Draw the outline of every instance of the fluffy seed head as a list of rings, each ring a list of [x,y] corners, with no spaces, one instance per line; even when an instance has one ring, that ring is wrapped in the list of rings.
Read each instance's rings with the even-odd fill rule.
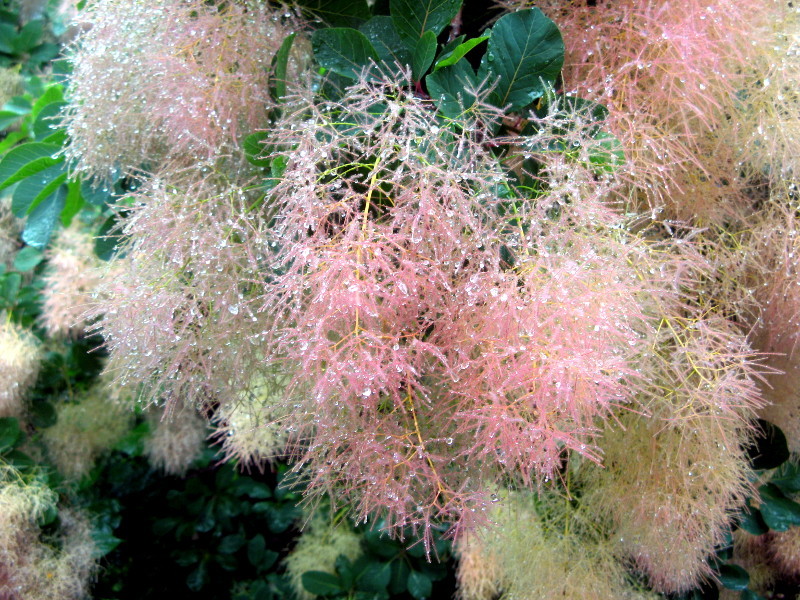
[[[71,142],[66,154],[76,161],[76,170],[105,179],[156,165],[163,159],[181,157],[194,161],[215,158],[237,145],[243,136],[264,124],[270,103],[269,90],[270,61],[295,23],[264,3],[245,0],[217,6],[199,1],[160,0],[151,1],[106,0],[90,4],[81,16],[91,27],[77,39],[70,55],[75,70],[69,87],[70,107],[65,116]],[[298,73],[295,67],[291,77],[296,80]]]
[[[610,543],[599,534],[596,525],[578,511],[563,508],[568,504],[565,499],[546,495],[535,496],[529,493],[513,493],[496,504],[492,511],[493,524],[481,531],[485,547],[502,573],[501,581],[505,597],[521,600],[543,600],[595,598],[599,600],[643,599],[655,596],[635,589],[628,582],[624,564],[615,557]]]
[[[185,407],[171,411],[172,415],[160,415],[160,411],[154,410],[149,413],[150,417],[151,433],[146,439],[144,451],[151,465],[169,475],[183,476],[194,461],[202,453],[207,432],[206,422],[192,409]]]
[[[28,389],[35,381],[40,367],[41,355],[40,345],[37,339],[29,332],[0,315],[0,378],[0,416],[18,416],[22,414],[24,396]]]
[[[64,402],[57,406],[57,423],[43,431],[43,436],[50,458],[64,477],[76,482],[90,473],[98,456],[109,449],[124,436],[129,429],[133,418],[133,412],[108,400],[108,391],[102,384],[98,384],[88,390],[74,402]]]
[[[223,450],[228,457],[235,457],[238,463],[246,467],[259,465],[266,461],[272,460],[285,452],[289,436],[286,424],[282,422],[283,410],[282,403],[286,389],[291,377],[273,370],[263,375],[258,375],[251,380],[250,384],[240,391],[237,398],[228,401],[221,406],[216,415],[217,427],[215,435],[221,440]]]
[[[46,252],[48,269],[44,277],[43,302],[41,321],[50,336],[80,335],[88,325],[84,316],[89,308],[92,294],[100,281],[100,262],[94,252],[94,245],[91,236],[80,229],[77,224],[69,228],[60,230]]]

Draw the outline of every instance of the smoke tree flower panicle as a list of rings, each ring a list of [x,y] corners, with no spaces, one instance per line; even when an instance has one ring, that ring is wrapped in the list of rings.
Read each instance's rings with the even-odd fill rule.
[[[129,432],[135,415],[126,406],[117,404],[108,398],[106,385],[100,383],[85,391],[72,402],[63,401],[56,406],[57,422],[43,432],[43,440],[51,460],[63,477],[70,482],[78,482],[89,474],[101,454],[108,451]]]
[[[600,523],[605,522],[613,537],[619,540],[620,552],[646,574],[656,591],[678,593],[693,589],[714,574],[706,559],[725,536],[733,513],[754,491],[745,449],[752,430],[752,418],[763,403],[757,383],[763,371],[743,335],[727,319],[707,313],[707,307],[685,305],[683,318],[664,315],[651,343],[652,351],[642,358],[645,377],[640,393],[641,404],[647,411],[621,413],[615,422],[608,421],[600,442],[604,457],[602,467],[586,464],[576,475],[583,489],[582,503]],[[669,535],[671,544],[663,544],[664,535]]]
[[[624,561],[614,552],[614,541],[601,534],[592,518],[579,508],[573,508],[567,499],[554,492],[537,494],[527,491],[509,492],[491,508],[491,525],[474,533],[480,543],[477,549],[485,553],[498,577],[497,582],[508,598],[535,598],[545,600],[595,598],[599,600],[616,600],[620,599],[643,600],[657,597],[653,593],[640,590],[627,574]],[[484,600],[478,595],[464,595],[466,588],[461,588],[463,600]]]
[[[92,528],[87,517],[79,512],[62,508],[58,512],[60,526],[56,536],[44,534],[39,524],[48,512],[56,509],[57,494],[36,477],[29,482],[18,472],[5,464],[0,473],[0,597],[10,600],[81,600],[87,597],[92,578],[97,569],[97,548],[92,537]]]
[[[740,102],[736,93],[742,88],[755,56],[770,40],[764,24],[769,23],[776,3],[770,0],[735,4],[722,0],[692,0],[683,2],[624,0],[593,3],[557,0],[545,3],[541,8],[559,23],[566,47],[563,77],[566,89],[583,98],[599,101],[610,110],[609,129],[621,140],[627,158],[626,175],[633,200],[658,208],[667,205],[672,215],[686,219],[696,215],[717,223],[747,200],[741,188],[736,150],[718,130],[724,128]],[[523,2],[511,2],[516,8]]]
[[[770,18],[764,27],[766,43],[761,44],[746,72],[747,77],[739,95],[740,101],[737,113],[726,123],[729,136],[728,143],[737,149],[742,166],[751,176],[766,178],[773,185],[780,187],[784,180],[791,181],[797,178],[800,171],[798,160],[800,153],[800,96],[797,91],[796,83],[800,77],[800,7],[787,2],[773,1],[765,3],[769,9]]]
[[[216,435],[227,458],[235,458],[240,466],[247,468],[254,466],[260,468],[265,461],[270,461],[285,454],[290,437],[287,425],[282,418],[285,410],[283,403],[286,388],[292,377],[279,368],[275,367],[252,376],[249,384],[243,386],[235,398],[224,399],[215,414]]]
[[[48,269],[44,276],[43,303],[41,322],[51,337],[61,337],[71,335],[81,335],[89,324],[85,318],[91,302],[91,294],[95,291],[100,279],[101,262],[95,255],[92,237],[76,224],[60,231],[46,251]]]
[[[290,361],[297,365],[295,380],[287,386],[285,422],[295,427],[297,459],[311,495],[326,492],[353,505],[357,520],[379,512],[398,534],[403,527],[421,528],[427,536],[432,521],[445,520],[460,528],[480,519],[490,494],[483,482],[507,477],[532,487],[555,476],[568,450],[599,460],[592,440],[598,426],[616,407],[634,404],[638,375],[630,366],[650,327],[639,300],[655,292],[634,267],[646,258],[648,246],[627,231],[627,220],[605,201],[613,180],[591,168],[589,125],[576,134],[585,145],[576,158],[545,151],[558,126],[539,123],[541,134],[517,158],[539,160],[543,166],[529,187],[517,186],[498,159],[480,144],[480,125],[451,123],[437,117],[423,101],[404,94],[389,82],[364,79],[347,90],[347,102],[314,104],[300,99],[273,132],[287,167],[273,191],[275,276],[263,285],[260,309],[274,316],[267,361]],[[304,394],[292,393],[303,382]]]
[[[31,332],[14,323],[5,315],[0,312],[0,383],[0,417],[20,417],[24,412],[24,402],[27,391],[34,383],[39,372],[42,355],[40,342]]]
[[[161,411],[151,411],[147,414],[150,427],[150,435],[145,439],[144,448],[144,453],[153,467],[160,470],[169,475],[184,476],[192,464],[202,453],[205,447],[205,440],[207,433],[206,421],[200,416],[194,408],[181,407],[166,415]]]
[[[233,397],[241,381],[260,364],[261,356],[255,343],[241,344],[264,331],[266,315],[258,315],[249,305],[245,294],[248,282],[259,279],[266,251],[258,246],[264,222],[248,218],[247,207],[257,198],[248,189],[248,182],[215,182],[207,178],[192,182],[173,173],[169,179],[153,177],[132,196],[134,203],[122,225],[128,241],[123,253],[112,261],[97,292],[96,316],[101,317],[96,326],[103,334],[110,356],[107,368],[122,384],[141,384],[144,401],[179,401],[189,405]],[[251,243],[240,243],[235,240],[256,240]]]
[[[243,135],[266,124],[266,117],[273,102],[269,95],[270,62],[286,36],[296,25],[284,10],[276,10],[263,3],[246,0],[215,5],[199,1],[167,0],[107,0],[91,3],[80,15],[89,25],[72,45],[70,59],[75,68],[69,88],[70,104],[64,118],[71,142],[65,150],[77,171],[106,180],[160,163],[163,159],[182,158],[191,162],[214,159],[236,147]],[[302,57],[290,61],[292,78],[302,69]]]

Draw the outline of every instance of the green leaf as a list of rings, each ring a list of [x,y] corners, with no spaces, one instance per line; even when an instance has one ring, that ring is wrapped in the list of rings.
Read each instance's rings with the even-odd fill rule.
[[[21,286],[22,278],[22,274],[15,272],[6,273],[0,279],[2,296],[5,300],[7,304],[12,305],[15,303]]]
[[[240,533],[229,535],[222,538],[218,548],[219,552],[225,554],[231,554],[236,552],[246,544],[246,537]]]
[[[16,447],[22,440],[23,434],[20,428],[18,419],[11,417],[7,417],[3,418],[0,418],[0,453],[5,453]]]
[[[391,578],[391,567],[389,563],[375,562],[370,562],[358,575],[356,579],[356,586],[361,590],[371,592],[385,592]]]
[[[413,597],[419,600],[426,598],[431,594],[432,588],[432,580],[424,574],[417,571],[412,570],[408,577],[407,585],[408,591]]]
[[[765,522],[770,528],[776,531],[786,531],[793,526],[800,525],[800,504],[785,497],[780,491],[778,487],[772,484],[767,484],[759,487],[759,491],[762,503],[759,508]]]
[[[16,36],[16,28],[14,24],[8,23],[0,23],[0,52],[8,54],[13,54],[13,49],[11,43]]]
[[[546,88],[553,86],[560,72],[564,58],[564,44],[557,26],[538,9],[534,8],[508,14],[499,19],[492,29],[487,51],[482,60],[478,74],[479,80],[487,79],[495,85],[488,98],[491,103],[500,108],[505,108],[510,105],[511,110],[523,108],[544,95]]]
[[[203,561],[187,576],[186,581],[187,587],[192,591],[196,592],[203,588],[208,581],[208,575],[205,561]]]
[[[338,576],[322,571],[308,571],[302,574],[301,581],[305,590],[312,594],[323,596],[336,594],[345,591],[341,581]]]
[[[150,433],[150,427],[148,422],[142,422],[130,431],[114,446],[114,450],[118,451],[128,456],[133,457],[143,456],[145,445],[145,439],[149,437]]]
[[[592,137],[600,143],[591,145],[589,149],[589,163],[600,170],[610,173],[625,163],[625,156],[622,144],[614,135],[604,131],[599,131]]]
[[[485,35],[480,37],[471,39],[465,42],[460,44],[453,49],[442,54],[437,60],[434,67],[434,72],[435,72],[444,67],[453,65],[460,61],[469,51],[484,41],[489,39],[491,35]]]
[[[50,193],[62,183],[65,175],[65,166],[64,162],[59,162],[19,182],[13,192],[11,208],[16,217],[23,218],[27,215],[46,197],[42,192],[48,187]],[[55,186],[51,185],[56,180]]]
[[[248,496],[255,499],[266,499],[272,497],[272,492],[270,487],[265,483],[256,481],[249,477],[242,477],[235,482],[233,492],[236,496]]]
[[[14,123],[23,116],[15,112],[11,111],[2,110],[0,113],[0,131],[5,129]]]
[[[736,591],[744,590],[748,587],[750,579],[748,572],[740,566],[729,564],[725,564],[720,567],[718,577],[720,582],[725,588]]]
[[[407,43],[403,41],[393,24],[391,17],[383,15],[374,17],[362,25],[359,29],[371,43],[382,63],[389,66],[399,65],[404,67],[412,65],[412,52]]]
[[[254,166],[263,167],[269,167],[272,163],[272,159],[266,156],[265,146],[264,142],[269,140],[269,132],[255,132],[245,137],[242,144],[246,160]]]
[[[464,42],[466,36],[462,34],[451,40],[442,46],[440,50],[439,58],[441,58],[452,52],[455,48]]]
[[[753,507],[748,499],[745,503],[744,507],[742,507],[738,521],[739,527],[745,531],[753,535],[761,535],[768,532],[769,528],[764,521],[763,517],[758,509]]]
[[[32,110],[32,104],[30,100],[24,96],[15,96],[8,100],[3,107],[3,111],[15,112],[20,115],[28,115]]]
[[[49,42],[40,44],[31,50],[28,59],[28,64],[45,63],[54,60],[58,55],[60,51],[60,46],[57,44]]]
[[[0,141],[0,157],[6,154],[8,150],[27,137],[26,134],[20,131],[11,131],[5,133],[5,137]]]
[[[69,227],[73,217],[80,211],[84,204],[84,198],[81,192],[81,183],[75,179],[67,182],[67,195],[64,208],[61,213],[61,222],[64,227]]]
[[[177,518],[162,518],[154,522],[152,526],[152,530],[154,535],[160,537],[164,536],[174,529],[179,521]]]
[[[248,559],[252,566],[258,567],[265,555],[266,549],[266,542],[264,536],[259,533],[248,542],[247,551]]]
[[[408,583],[408,577],[411,571],[407,561],[401,560],[396,560],[391,562],[392,568],[392,572],[388,590],[393,595],[398,595],[407,591]]]
[[[419,81],[431,65],[435,56],[437,43],[435,34],[431,31],[426,31],[419,39],[413,54],[412,65],[412,76],[415,81]]]
[[[269,530],[274,533],[281,533],[287,530],[295,521],[300,515],[300,511],[298,507],[292,503],[288,503],[281,505],[275,505],[267,502],[257,504],[267,504],[266,512],[266,516],[268,523]]]
[[[11,49],[13,54],[21,54],[29,52],[38,45],[43,33],[44,27],[43,20],[37,19],[28,22],[22,27],[16,37],[10,40]]]
[[[100,207],[106,205],[111,200],[112,196],[111,190],[107,187],[100,187],[99,185],[95,185],[88,181],[82,180],[80,184],[80,191],[84,200],[93,206]]]
[[[353,565],[347,556],[340,554],[335,560],[335,569],[342,581],[344,587],[349,589],[354,584],[354,578]]]
[[[59,84],[54,84],[47,87],[41,96],[36,101],[33,105],[30,112],[32,117],[36,118],[45,107],[53,103],[60,103],[64,101],[63,92],[63,86]]]
[[[58,221],[59,216],[64,207],[67,193],[67,187],[63,185],[42,201],[29,215],[22,234],[23,241],[32,246],[42,248],[46,246]]]
[[[96,559],[102,558],[115,549],[123,540],[113,535],[113,531],[110,527],[104,526],[93,530],[91,536],[94,543],[93,556]]]
[[[364,533],[364,539],[370,551],[379,556],[387,558],[392,558],[399,554],[402,550],[397,541],[391,538],[381,529],[383,522],[376,524]]]
[[[299,3],[304,10],[332,27],[357,27],[370,18],[370,10],[366,0],[306,0]]]
[[[6,453],[4,457],[5,460],[8,464],[21,471],[27,472],[40,466],[31,457],[17,449],[15,449]]]
[[[320,65],[333,72],[352,79],[357,79],[368,64],[380,61],[377,53],[367,38],[360,31],[349,28],[330,28],[315,31],[312,36],[312,48],[315,58]]]
[[[60,146],[38,142],[31,142],[15,147],[6,154],[0,162],[0,190],[63,161],[63,158],[53,158],[54,154],[61,150]]]
[[[44,509],[37,519],[37,524],[41,527],[48,525],[55,522],[58,517],[58,507],[54,504],[48,504]],[[97,552],[95,548],[95,552],[93,555]]]
[[[49,402],[43,399],[39,399],[33,403],[30,411],[33,425],[37,428],[41,429],[53,426],[57,421],[57,414],[53,405]]]
[[[427,88],[441,113],[448,118],[457,118],[470,109],[475,103],[476,97],[472,92],[477,88],[478,80],[474,71],[468,61],[461,61],[451,66],[446,67],[432,73],[426,77]]]
[[[778,486],[785,494],[792,494],[800,492],[800,464],[794,461],[787,461],[782,464],[775,472],[770,482]]]
[[[412,46],[416,45],[418,39],[424,34],[429,31],[438,36],[457,14],[461,7],[461,0],[390,0],[390,13],[396,29],[402,38],[407,40]]]
[[[173,555],[176,564],[185,567],[190,566],[198,562],[200,558],[200,553],[195,550],[177,550]]]
[[[34,136],[37,140],[41,140],[46,139],[61,128],[61,113],[63,108],[67,103],[59,101],[48,104],[40,110],[33,124],[32,129]]]
[[[122,234],[117,228],[117,215],[115,214],[108,217],[99,229],[95,238],[95,253],[100,259],[105,261],[110,260],[122,239]]]
[[[273,99],[278,102],[282,101],[287,92],[287,68],[291,47],[296,36],[296,33],[292,33],[284,39],[279,49],[272,60],[272,72],[270,78],[270,92]]]
[[[14,260],[14,270],[21,272],[25,272],[32,271],[43,259],[43,253],[38,249],[27,245],[18,252]]]
[[[33,196],[27,209],[26,214],[31,214],[39,204],[56,192],[67,180],[67,174],[62,170],[53,178],[48,180],[42,176],[42,183],[44,184],[38,192]],[[66,203],[66,197],[68,194],[68,188],[65,193],[65,205]],[[63,167],[63,165],[58,165],[59,167]]]

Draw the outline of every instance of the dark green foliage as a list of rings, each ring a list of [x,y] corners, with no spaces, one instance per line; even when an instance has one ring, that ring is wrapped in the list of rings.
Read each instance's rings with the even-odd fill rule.
[[[392,539],[382,532],[382,523],[380,519],[373,527],[363,526],[356,529],[363,537],[364,554],[352,562],[343,555],[336,560],[336,574],[317,571],[306,572],[302,578],[303,586],[310,592],[324,597],[341,599],[350,598],[377,599],[402,598],[420,600],[431,597],[451,597],[453,583],[451,562],[451,550],[449,541],[444,539],[442,530],[436,533],[430,562],[426,550],[421,541],[414,542],[411,534],[403,541]]]
[[[249,590],[265,599],[289,597],[288,583],[275,571],[278,559],[290,544],[295,533],[291,526],[301,514],[296,506],[298,496],[293,492],[283,492],[280,498],[272,492],[280,475],[251,476],[239,473],[231,463],[215,465],[213,450],[208,449],[185,479],[159,475],[151,469],[135,443],[127,443],[129,452],[117,452],[107,458],[95,474],[95,479],[85,492],[110,509],[113,535],[122,542],[105,557],[106,569],[96,585],[95,596],[105,598],[162,598],[167,596],[207,598],[230,598]],[[147,435],[145,427],[133,437]]]
[[[60,49],[48,31],[49,23],[41,19],[33,20],[23,24],[18,14],[8,9],[1,9],[0,14],[0,66],[5,68],[19,64],[24,72],[35,72],[57,57]]]

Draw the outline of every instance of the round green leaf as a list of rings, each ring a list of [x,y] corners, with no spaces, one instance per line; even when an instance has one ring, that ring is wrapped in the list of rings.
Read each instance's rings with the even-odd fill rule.
[[[390,12],[394,25],[401,37],[414,47],[418,39],[428,32],[432,32],[436,37],[450,23],[457,14],[462,4],[460,0],[390,0]]]
[[[564,44],[557,26],[537,8],[510,13],[499,19],[492,29],[486,53],[482,59],[478,74],[478,80],[488,79],[496,85],[488,97],[491,103],[500,108],[520,109],[542,97],[546,89],[553,86],[561,70],[564,58]]]
[[[14,260],[14,270],[21,272],[25,272],[32,271],[43,259],[43,253],[38,249],[27,245],[18,252]]]
[[[377,53],[367,38],[359,30],[348,28],[328,28],[315,31],[312,36],[312,48],[315,58],[320,65],[333,72],[352,79],[357,79],[366,66],[372,62],[376,63],[380,60]]]
[[[775,485],[768,484],[760,486],[759,491],[762,503],[759,508],[765,522],[771,529],[778,531],[787,531],[790,527],[800,525],[800,504],[785,497]]]
[[[18,419],[11,417],[7,417],[3,418],[0,418],[0,453],[3,453],[13,449],[21,440],[23,435],[20,429]]]
[[[794,461],[787,461],[778,468],[770,481],[781,489],[784,493],[789,494],[800,492],[800,464]]]
[[[725,564],[720,567],[718,577],[720,582],[725,588],[736,591],[747,589],[750,580],[748,572],[740,566],[728,564]]]
[[[223,537],[218,548],[219,552],[225,554],[231,554],[236,552],[247,542],[243,534],[234,534]]]
[[[766,523],[765,523],[760,511],[750,505],[749,499],[741,511],[738,523],[739,527],[745,531],[753,535],[761,535],[768,532],[769,528]]]
[[[361,572],[358,576],[356,581],[358,589],[370,592],[385,592],[391,578],[391,567],[389,563],[375,562],[370,562]]]
[[[21,238],[29,245],[40,248],[45,247],[48,243],[65,205],[68,190],[66,185],[59,185],[58,188],[40,202],[29,215]]]
[[[301,581],[304,588],[312,594],[323,596],[333,595],[345,591],[338,576],[322,571],[308,571],[302,574]]]
[[[400,37],[390,17],[383,15],[377,15],[358,28],[367,38],[373,46],[381,61],[386,65],[392,66],[396,64],[402,66],[412,65],[412,50]]]
[[[266,541],[262,534],[258,534],[249,541],[247,549],[248,559],[252,565],[257,567],[263,559],[266,551]]]
[[[209,579],[205,562],[202,562],[187,576],[186,581],[187,587],[192,591],[198,591],[204,587]]]
[[[412,570],[408,577],[407,586],[409,592],[415,599],[422,600],[430,595],[432,590],[432,582],[430,578],[421,572]]]

